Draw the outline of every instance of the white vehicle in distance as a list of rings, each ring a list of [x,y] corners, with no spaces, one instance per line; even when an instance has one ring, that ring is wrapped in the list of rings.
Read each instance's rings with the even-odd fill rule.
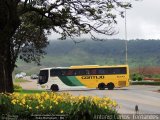
[[[21,74],[17,74],[16,73],[15,78],[22,78],[25,77]]]
[[[40,77],[36,74],[32,74],[30,78],[33,79],[38,79]]]
[[[27,75],[26,74],[25,72],[22,72],[17,74],[16,73],[15,78],[23,78]]]

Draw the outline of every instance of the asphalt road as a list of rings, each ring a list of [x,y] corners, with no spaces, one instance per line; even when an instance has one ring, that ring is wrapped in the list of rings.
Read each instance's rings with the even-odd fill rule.
[[[122,114],[135,114],[135,105],[138,105],[139,110],[139,114],[160,114],[160,93],[156,92],[156,90],[160,89],[160,86],[153,86],[133,85],[135,86],[131,86],[124,88],[117,88],[113,90],[103,90],[91,89],[75,90],[71,90],[67,91],[68,90],[62,91],[59,92],[66,92],[66,91],[70,93],[74,95],[78,95],[93,96],[97,96],[102,97],[106,96],[111,98],[111,99],[116,101],[117,102],[119,106],[117,108],[118,112]]]
[[[160,114],[160,92],[155,92],[158,90],[160,90],[160,86],[138,85],[132,85],[132,86],[121,88],[116,88],[113,90],[107,90],[109,89],[103,90],[94,89],[82,88],[78,88],[78,87],[71,90],[63,90],[58,92],[68,92],[74,95],[78,95],[93,96],[97,96],[102,97],[106,96],[109,97],[117,102],[119,106],[117,108],[118,112],[124,114],[135,114],[135,105],[138,105],[139,109],[139,113],[146,114]],[[23,88],[24,89],[37,89],[37,81],[35,80],[29,80],[29,82],[25,82],[20,84]]]

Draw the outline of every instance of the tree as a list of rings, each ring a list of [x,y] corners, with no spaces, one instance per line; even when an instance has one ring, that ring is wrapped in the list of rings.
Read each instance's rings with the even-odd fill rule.
[[[123,8],[130,8],[132,4],[125,2],[119,2],[115,0],[1,0],[0,3],[0,54],[0,92],[13,92],[12,72],[13,72],[17,58],[19,57],[27,62],[34,61],[38,63],[41,57],[44,53],[43,48],[45,48],[48,44],[46,35],[52,30],[57,33],[61,34],[61,39],[66,39],[66,37],[72,37],[79,36],[83,34],[90,34],[93,39],[95,38],[92,31],[101,34],[108,35],[112,35],[117,32],[113,29],[113,25],[117,23],[116,18],[117,13],[123,17]]]

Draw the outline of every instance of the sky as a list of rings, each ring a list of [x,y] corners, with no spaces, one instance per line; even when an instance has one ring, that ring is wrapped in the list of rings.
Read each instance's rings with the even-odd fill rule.
[[[126,16],[127,34],[127,40],[134,39],[160,39],[160,0],[141,0],[137,1],[131,0],[132,2],[132,8],[128,10],[127,11]],[[116,31],[117,29],[119,33],[117,35],[109,36],[102,36],[102,38],[106,38],[109,39],[114,38],[125,39],[125,19],[121,18],[118,18],[118,23],[116,26]],[[59,36],[58,34],[52,33],[49,37],[49,39],[56,38],[60,37]],[[87,37],[86,35],[82,37]]]
[[[133,8],[129,10],[127,10],[126,22],[127,24],[127,38],[130,39],[160,39],[160,0],[143,0],[136,2],[132,2],[133,6]],[[124,38],[124,19],[122,21],[122,18],[119,22],[118,27],[119,25],[119,33],[116,37],[120,38]]]

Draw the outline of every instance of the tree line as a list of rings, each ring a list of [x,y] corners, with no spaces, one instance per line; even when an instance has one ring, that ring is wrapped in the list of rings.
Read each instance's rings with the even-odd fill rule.
[[[95,64],[97,63],[93,61],[103,59],[101,60],[105,62],[101,64],[109,63],[110,62],[106,60],[111,60],[115,61],[113,63],[121,64],[125,63],[125,40],[115,39],[111,40],[97,41],[86,40],[85,42],[83,42],[76,44],[72,41],[67,40],[65,41],[56,41],[52,40],[51,39],[50,44],[46,49],[47,56],[57,57],[64,56],[64,58],[68,57],[68,58],[77,60],[78,58],[82,60],[87,57],[87,58],[91,60],[92,59],[92,61],[90,61],[90,64]],[[160,41],[158,40],[140,40],[136,39],[138,40],[130,40],[126,43],[128,43],[128,55],[129,63],[132,66],[137,63],[137,67],[139,64],[148,66],[149,65],[156,65],[160,64]]]

